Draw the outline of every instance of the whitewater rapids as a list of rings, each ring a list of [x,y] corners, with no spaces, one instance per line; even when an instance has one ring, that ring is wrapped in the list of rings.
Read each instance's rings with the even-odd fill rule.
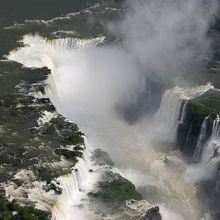
[[[188,167],[183,161],[180,154],[177,152],[168,153],[172,150],[181,104],[183,99],[189,99],[198,96],[213,87],[208,84],[204,86],[197,87],[191,90],[178,87],[165,91],[160,107],[151,121],[145,120],[140,124],[133,126],[129,125],[118,117],[114,111],[114,105],[122,100],[125,95],[130,91],[134,91],[139,82],[138,76],[133,76],[137,69],[126,53],[115,48],[110,48],[107,46],[102,46],[105,39],[104,37],[82,40],[67,38],[68,39],[47,40],[37,35],[26,35],[21,41],[24,46],[10,52],[7,59],[21,63],[26,67],[35,68],[48,67],[52,73],[47,81],[47,94],[55,104],[59,113],[78,124],[80,129],[85,133],[91,145],[108,152],[116,165],[127,178],[146,193],[146,199],[160,206],[162,215],[164,220],[179,220],[202,219],[201,212],[203,208],[197,196],[197,188],[192,184],[185,181],[183,175]],[[60,217],[56,214],[59,206],[52,209],[54,215],[58,216],[57,219],[61,220],[77,219],[76,214],[71,212],[71,215],[65,207],[59,209],[67,210],[67,215]],[[150,141],[152,137],[156,137],[158,133],[163,134],[160,136],[162,144],[155,145]],[[71,186],[73,185],[68,185],[68,189],[72,192]],[[204,219],[210,219],[208,213]],[[69,200],[70,205],[75,201]],[[168,166],[166,163],[166,158],[169,162]],[[62,205],[66,206],[63,201]],[[167,153],[166,157],[163,153]]]

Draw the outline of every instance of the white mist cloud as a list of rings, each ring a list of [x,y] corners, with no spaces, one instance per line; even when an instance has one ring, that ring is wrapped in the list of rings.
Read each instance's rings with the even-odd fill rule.
[[[214,15],[218,8],[218,5],[216,0],[140,0],[127,0],[128,9],[124,20],[118,25],[110,26],[110,29],[114,31],[115,35],[121,37],[125,49],[128,53],[132,54],[135,60],[141,68],[144,73],[151,74],[157,74],[163,77],[175,77],[190,71],[198,65],[201,65],[209,52],[210,46],[210,40],[207,36],[207,32]]]

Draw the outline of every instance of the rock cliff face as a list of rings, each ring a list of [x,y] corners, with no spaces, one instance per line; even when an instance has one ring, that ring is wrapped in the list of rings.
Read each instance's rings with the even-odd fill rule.
[[[198,145],[204,145],[211,136],[212,132],[213,123],[217,116],[220,112],[220,91],[210,90],[199,97],[189,101],[187,103],[184,100],[182,104],[182,110],[186,103],[185,109],[185,113],[184,120],[179,123],[177,130],[177,146],[183,153],[192,158]]]
[[[220,94],[219,90],[210,90],[199,97],[194,99],[187,102],[183,101],[182,108],[182,115],[183,113],[183,108],[185,103],[185,113],[184,120],[180,120],[177,131],[177,146],[189,160],[193,166],[195,166],[203,172],[206,172],[200,182],[196,183],[200,185],[207,198],[207,203],[212,213],[213,219],[219,219],[219,213],[215,211],[220,209],[219,205],[220,203],[219,197],[220,189],[220,165],[219,167],[220,161],[219,157],[220,153],[220,128],[219,124],[220,104]]]

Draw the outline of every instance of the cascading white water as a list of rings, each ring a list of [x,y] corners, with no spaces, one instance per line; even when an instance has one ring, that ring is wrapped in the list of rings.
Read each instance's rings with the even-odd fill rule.
[[[94,189],[95,185],[99,179],[102,172],[99,166],[95,165],[92,161],[92,149],[86,137],[84,139],[86,145],[81,147],[84,149],[82,158],[78,158],[78,161],[74,167],[72,162],[61,158],[61,161],[42,164],[45,169],[48,168],[52,172],[57,170],[69,170],[69,174],[61,176],[52,180],[52,184],[62,190],[61,195],[57,194],[52,190],[47,190],[47,183],[44,181],[39,181],[38,179],[31,170],[21,170],[12,178],[22,181],[23,185],[17,185],[12,181],[4,185],[6,195],[10,200],[15,199],[21,204],[25,205],[33,202],[37,208],[47,211],[52,211],[52,220],[72,220],[74,215],[74,219],[81,220],[88,219],[88,216],[92,216],[85,201],[88,200],[87,193]],[[57,114],[44,111],[42,116],[37,120],[39,128],[45,123],[49,123],[51,119],[57,116]],[[73,150],[75,146],[68,146],[69,150]],[[83,208],[79,208],[82,204],[83,199]],[[93,169],[93,173],[89,171]]]
[[[212,132],[209,142],[208,142],[206,147],[205,145],[205,150],[202,157],[203,163],[207,165],[212,172],[212,178],[215,178],[215,188],[216,192],[219,192],[220,190],[220,166],[219,168],[220,159],[220,118],[218,114],[216,117],[216,118],[213,123]]]
[[[99,37],[91,39],[87,39],[83,40],[75,38],[54,39],[50,40],[45,39],[38,35],[24,35],[21,41],[25,46],[16,51],[11,51],[8,56],[8,59],[16,61],[21,63],[27,67],[33,67],[37,68],[48,67],[55,74],[56,65],[60,62],[56,57],[58,52],[62,52],[71,49],[77,50],[78,49],[93,47],[104,42],[105,38],[103,37]]]
[[[159,135],[159,139],[162,138],[162,140],[166,140],[170,142],[174,142],[175,140],[177,127],[178,125],[178,119],[182,102],[181,98],[174,92],[176,91],[172,89],[170,90],[166,90],[163,95],[162,98],[160,106],[154,117],[153,122],[154,120],[156,131],[155,129],[154,134],[157,134],[157,140]]]
[[[200,132],[197,142],[195,150],[193,157],[193,158],[195,162],[199,162],[202,150],[202,147],[204,143],[206,135],[207,128],[209,117],[208,115],[207,118],[206,116],[201,126]]]
[[[213,121],[212,132],[211,136],[207,143],[207,146],[205,146],[205,150],[203,154],[202,155],[202,162],[207,163],[211,161],[213,159],[218,159],[219,154],[220,140],[220,120],[219,115],[217,115],[215,120]]]
[[[198,182],[202,180],[212,180],[216,179],[216,190],[219,189],[220,180],[219,171],[220,153],[219,155],[220,143],[220,138],[219,127],[220,123],[219,116],[218,114],[213,122],[212,133],[208,141],[203,145],[201,139],[205,140],[204,139],[206,130],[207,122],[209,116],[207,116],[204,120],[203,125],[201,129],[201,136],[198,140],[198,146],[197,153],[201,155],[194,157],[198,159],[199,163],[193,165],[186,171],[186,175],[185,175],[187,179],[193,182]]]
[[[183,124],[185,120],[186,116],[186,113],[188,101],[185,101],[183,105],[182,110],[180,116],[179,124]]]
[[[52,211],[52,220],[83,220],[91,218],[92,219],[94,213],[90,213],[88,202],[89,200],[88,193],[95,188],[96,184],[99,180],[103,172],[101,167],[92,162],[91,156],[91,147],[89,144],[87,139],[85,137],[85,148],[83,154],[85,155],[81,158],[79,160],[74,167],[70,168],[71,162],[69,165],[67,160],[62,161],[48,164],[48,167],[53,167],[56,171],[56,167],[60,167],[63,169],[71,169],[69,174],[64,175],[54,179],[52,182],[56,187],[62,189],[62,193],[60,195],[55,193],[53,190],[45,191],[45,188],[48,184],[45,182],[38,181],[36,176],[29,170],[22,170],[17,173],[14,177],[14,179],[22,180],[23,184],[19,186],[12,182],[7,183],[4,187],[7,195],[11,200],[16,199],[20,204],[26,205],[32,202],[35,204],[36,208],[41,209],[47,211]],[[94,172],[90,172],[91,169]]]
[[[213,123],[212,133],[211,138],[212,136],[212,139],[218,138],[220,134],[220,118],[218,114],[216,117],[216,118]]]
[[[86,213],[89,211],[86,207],[85,201],[83,204],[85,208],[79,208],[82,204],[82,200],[87,200],[87,194],[94,186],[98,179],[98,174],[96,173],[89,172],[90,169],[94,169],[93,165],[90,161],[90,155],[88,155],[89,147],[87,139],[85,142],[86,149],[84,151],[84,157],[79,159],[79,160],[72,170],[70,174],[62,176],[57,178],[57,180],[60,184],[58,185],[63,189],[61,195],[57,199],[55,203],[52,208],[52,219],[57,220],[71,220],[73,216],[78,216],[78,220],[85,219]]]
[[[191,88],[187,88],[175,87],[172,89],[166,90],[163,94],[160,106],[156,113],[155,114],[153,120],[153,128],[152,135],[156,137],[154,138],[157,140],[168,141],[172,143],[176,142],[175,141],[177,129],[178,124],[183,122],[185,118],[187,105],[188,100],[193,99],[199,96],[207,91],[214,88],[213,87],[212,85],[208,83],[208,84]],[[181,113],[181,106],[184,101],[184,104]],[[178,119],[181,114],[181,118],[179,122],[178,123]]]

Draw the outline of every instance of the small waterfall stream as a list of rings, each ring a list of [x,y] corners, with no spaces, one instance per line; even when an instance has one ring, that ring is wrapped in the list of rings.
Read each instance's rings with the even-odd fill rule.
[[[187,111],[186,112],[187,108],[188,101],[185,101],[183,105],[182,110],[180,116],[179,124],[183,124],[185,120]]]
[[[218,114],[217,116],[213,123],[212,134],[212,138],[214,139],[219,137],[220,133],[220,118]]]
[[[197,142],[195,150],[193,157],[193,159],[195,162],[199,162],[202,150],[202,147],[204,143],[206,135],[207,128],[209,117],[208,115],[207,118],[206,116],[201,126],[200,132]]]
[[[213,158],[214,160],[218,159],[215,157],[218,156],[218,149],[220,146],[220,127],[219,129],[220,123],[220,119],[218,114],[213,122],[212,131],[211,136],[205,145],[202,144],[204,144],[203,140],[204,141],[206,135],[207,123],[209,116],[206,117],[202,125],[200,135],[198,139],[197,144],[198,149],[194,152],[198,154],[197,155],[198,161],[200,160],[202,164],[203,163],[207,163],[212,162]]]
[[[208,172],[211,173],[211,178],[214,178],[215,180],[215,188],[216,192],[219,192],[220,188],[220,169],[219,165],[220,161],[220,128],[219,130],[220,124],[220,119],[218,114],[213,122],[212,133],[210,138],[204,148],[204,152],[202,153],[201,164],[203,164],[208,168]]]

